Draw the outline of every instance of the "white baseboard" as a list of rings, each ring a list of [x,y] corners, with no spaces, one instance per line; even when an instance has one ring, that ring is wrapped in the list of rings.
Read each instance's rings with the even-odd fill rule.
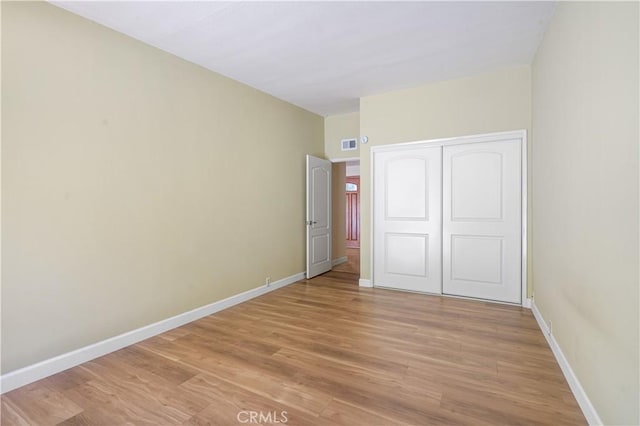
[[[157,322],[55,357],[5,374],[0,377],[0,393],[4,393],[52,375],[104,355],[183,325],[262,295],[304,279],[306,274],[301,272],[274,282],[268,286],[264,285],[227,298]]]
[[[532,307],[532,300],[531,298],[527,298],[522,305],[525,308],[531,309]]]
[[[603,423],[574,372],[552,333],[549,329],[547,322],[543,318],[534,301],[532,301],[531,306],[532,312],[556,359],[568,383],[570,388],[586,419],[589,425],[602,425]]]
[[[360,278],[359,281],[359,286],[362,287],[373,287],[373,285],[370,279],[364,279]]]
[[[332,266],[336,266],[347,262],[347,256],[342,256],[342,257],[335,259],[332,262]]]

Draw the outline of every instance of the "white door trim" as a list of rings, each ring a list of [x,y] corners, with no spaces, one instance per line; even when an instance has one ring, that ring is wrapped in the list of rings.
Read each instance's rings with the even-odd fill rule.
[[[522,144],[521,155],[521,176],[522,188],[521,197],[522,201],[521,212],[522,217],[521,222],[522,241],[521,246],[521,306],[527,307],[527,272],[528,264],[527,259],[528,255],[527,248],[528,243],[527,226],[528,191],[527,170],[527,130],[520,130],[444,138],[416,141],[394,144],[374,146],[370,147],[370,212],[371,216],[370,225],[370,271],[371,281],[375,288],[375,278],[373,269],[374,249],[375,251],[373,236],[375,227],[374,206],[374,155],[379,152],[413,149],[416,145],[429,146],[443,146],[487,142],[514,139],[520,139]]]
[[[339,163],[353,161],[360,161],[360,157],[349,157],[345,158],[331,158],[328,160],[332,163]]]

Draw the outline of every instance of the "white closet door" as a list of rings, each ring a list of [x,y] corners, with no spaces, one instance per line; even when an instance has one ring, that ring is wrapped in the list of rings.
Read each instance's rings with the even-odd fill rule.
[[[521,140],[516,140],[444,146],[443,154],[443,293],[448,294],[516,303],[521,303]]]
[[[376,152],[374,156],[374,219],[374,285],[421,292],[441,293],[441,147],[404,148],[391,151]]]

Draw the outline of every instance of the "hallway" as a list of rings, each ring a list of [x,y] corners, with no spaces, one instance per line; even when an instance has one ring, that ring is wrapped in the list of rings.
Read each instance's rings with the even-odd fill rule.
[[[360,248],[346,248],[346,252],[347,262],[337,265],[332,268],[332,271],[352,273],[353,274],[360,274]]]

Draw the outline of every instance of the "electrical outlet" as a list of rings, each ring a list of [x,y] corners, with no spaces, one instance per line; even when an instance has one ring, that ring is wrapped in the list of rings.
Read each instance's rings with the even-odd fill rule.
[[[268,286],[270,286],[271,282],[271,278],[270,277],[266,277],[265,281],[265,285]]]

